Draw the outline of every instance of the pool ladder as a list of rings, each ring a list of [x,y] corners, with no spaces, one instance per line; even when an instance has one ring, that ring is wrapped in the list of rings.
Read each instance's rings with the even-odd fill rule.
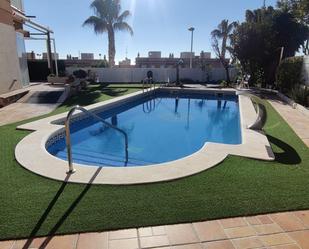
[[[68,160],[69,170],[67,173],[71,174],[77,171],[73,168],[72,151],[70,135],[70,121],[72,116],[76,110],[82,111],[84,113],[98,120],[104,124],[105,125],[123,134],[125,142],[125,165],[127,165],[128,161],[128,137],[126,132],[119,128],[107,122],[103,119],[97,115],[89,111],[84,108],[77,105],[72,108],[71,109],[67,115],[65,122],[66,145],[67,149],[67,154]]]
[[[143,83],[142,88],[143,88],[143,92],[149,92],[147,91],[155,90],[156,86],[155,87],[155,83],[152,78],[146,78],[141,82]]]

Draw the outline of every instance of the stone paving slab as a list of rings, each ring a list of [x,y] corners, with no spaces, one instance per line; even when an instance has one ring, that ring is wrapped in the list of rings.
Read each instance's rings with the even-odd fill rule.
[[[64,101],[68,94],[68,90],[65,90],[65,87],[60,85],[56,86],[52,86],[48,84],[44,83],[42,84],[38,84],[30,86],[26,89],[29,89],[29,93],[24,96],[15,103],[11,104],[0,109],[0,126],[3,125],[20,121],[34,117],[46,114],[54,110]],[[33,97],[30,97],[38,94],[42,92],[58,92],[63,90],[63,93],[57,101],[57,103],[32,103],[34,102],[29,100]]]
[[[0,249],[15,249],[36,248],[59,249],[145,249],[143,248],[162,249],[248,249],[252,248],[261,249],[309,249],[309,210],[304,211],[287,212],[272,214],[260,215],[248,217],[241,217],[208,221],[171,225],[128,229],[106,232],[76,234],[61,236],[37,238],[25,240],[7,241],[0,242]]]
[[[304,115],[302,112],[297,109],[292,108],[291,106],[277,98],[271,98],[273,99],[268,99],[268,100],[275,109],[284,119],[291,127],[294,131],[302,140],[309,148],[309,109],[308,111],[308,115]]]

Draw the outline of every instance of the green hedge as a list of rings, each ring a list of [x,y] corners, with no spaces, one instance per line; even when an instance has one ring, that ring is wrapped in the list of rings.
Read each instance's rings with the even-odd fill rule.
[[[277,72],[277,85],[280,91],[284,93],[290,93],[293,88],[297,85],[299,85],[303,83],[302,73],[303,57],[292,57],[282,60],[282,61],[279,66]]]

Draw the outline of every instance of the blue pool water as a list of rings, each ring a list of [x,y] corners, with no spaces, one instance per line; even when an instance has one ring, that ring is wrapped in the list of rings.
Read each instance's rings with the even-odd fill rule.
[[[205,142],[213,142],[229,144],[241,144],[240,118],[237,96],[231,95],[218,97],[213,95],[198,94],[184,95],[169,95],[164,92],[153,97],[149,97],[129,103],[105,112],[98,113],[99,116],[116,125],[128,134],[128,145],[129,159],[126,166],[139,166],[162,163],[185,157],[201,149]],[[125,166],[125,157],[124,138],[122,134],[91,118],[71,123],[71,134],[73,161],[80,164],[102,166]],[[61,159],[67,160],[65,139],[61,139],[47,148],[50,153]]]

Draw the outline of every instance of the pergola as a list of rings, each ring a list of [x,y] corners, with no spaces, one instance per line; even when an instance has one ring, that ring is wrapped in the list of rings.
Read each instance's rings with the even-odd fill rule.
[[[13,15],[21,19],[24,25],[36,31],[35,33],[33,32],[24,32],[28,34],[28,36],[25,36],[25,39],[30,40],[42,40],[46,41],[47,55],[48,67],[50,71],[51,75],[55,73],[58,77],[58,66],[56,52],[56,47],[55,38],[50,37],[54,32],[50,29],[39,24],[30,19],[30,17],[26,16],[19,12],[19,10],[13,7]],[[54,54],[55,66],[55,72],[54,70],[52,62],[53,60],[52,54]],[[52,43],[53,45],[53,49],[54,51],[52,53]]]

